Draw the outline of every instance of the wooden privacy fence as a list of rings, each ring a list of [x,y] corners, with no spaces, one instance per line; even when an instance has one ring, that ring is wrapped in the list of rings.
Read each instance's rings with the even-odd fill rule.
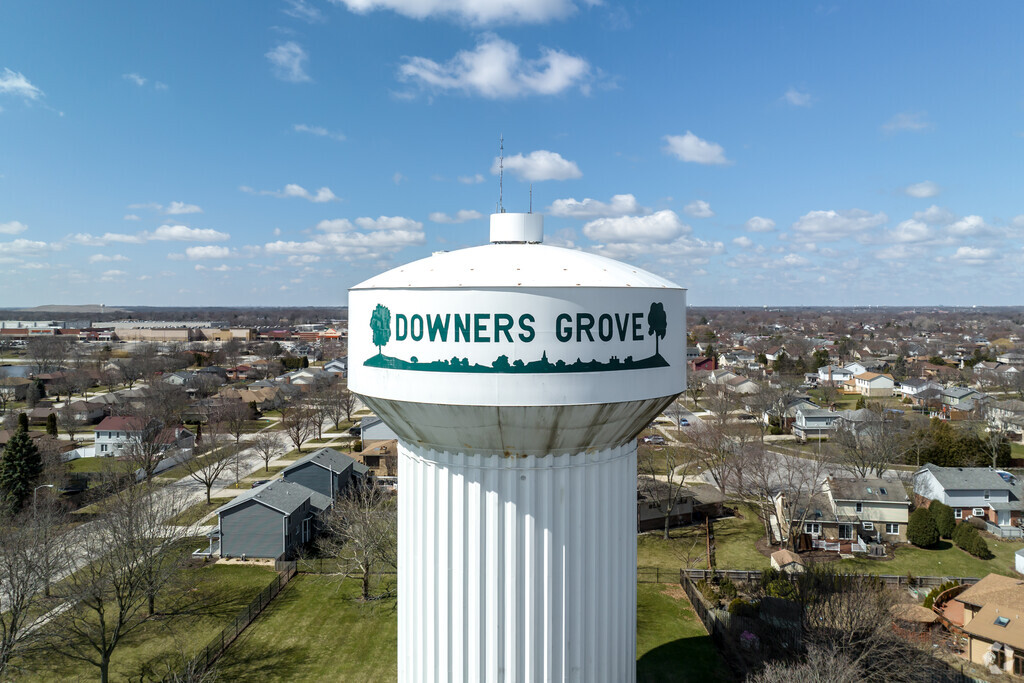
[[[911,587],[932,588],[952,580],[964,584],[975,584],[981,579],[974,577],[922,576],[861,574],[849,573],[843,576],[863,578],[876,578],[882,581],[886,586],[894,588],[907,588]],[[715,577],[726,578],[734,582],[753,582],[760,581],[762,572],[758,570],[738,570],[722,569],[718,570],[698,569],[682,569],[680,573],[680,579],[688,578],[694,582],[701,579],[710,580]]]
[[[245,608],[238,613],[230,625],[225,628],[191,659],[183,667],[186,677],[190,673],[206,671],[247,626],[264,610],[296,573],[296,561],[275,561],[275,569],[278,573],[266,588]],[[170,675],[163,680],[170,680]]]

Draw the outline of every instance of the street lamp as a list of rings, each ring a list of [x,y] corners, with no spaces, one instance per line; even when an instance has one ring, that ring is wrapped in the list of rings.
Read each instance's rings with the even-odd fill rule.
[[[38,486],[34,488],[33,493],[33,515],[35,516],[36,512],[36,508],[37,496],[38,490],[42,488],[54,488],[54,484],[44,484]]]

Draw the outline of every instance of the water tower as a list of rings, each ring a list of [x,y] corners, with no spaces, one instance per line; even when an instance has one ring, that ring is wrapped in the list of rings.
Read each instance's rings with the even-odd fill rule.
[[[398,491],[399,543],[398,591],[399,675],[400,682],[569,681],[622,683],[635,680],[636,568],[636,435],[685,388],[685,289],[642,269],[580,251],[543,245],[543,217],[536,214],[492,214],[489,244],[435,255],[378,275],[352,288],[349,294],[349,386],[399,435]]]

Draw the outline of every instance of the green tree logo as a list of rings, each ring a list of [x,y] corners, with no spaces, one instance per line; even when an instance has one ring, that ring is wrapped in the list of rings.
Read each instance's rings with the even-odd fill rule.
[[[656,302],[651,304],[647,319],[649,326],[648,335],[655,334],[656,350],[655,356],[659,355],[658,344],[658,340],[665,337],[667,330],[667,318],[663,303]]]
[[[390,310],[381,304],[377,304],[371,317],[370,326],[373,332],[373,343],[378,349],[378,355],[382,355],[382,347],[386,345],[390,339],[391,334],[390,323],[391,317]]]

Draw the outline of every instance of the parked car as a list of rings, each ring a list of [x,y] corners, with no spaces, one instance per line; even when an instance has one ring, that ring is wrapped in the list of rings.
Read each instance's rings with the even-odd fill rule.
[[[256,488],[265,484],[269,483],[271,480],[267,479],[262,479],[264,480],[257,480],[252,483],[251,488]]]
[[[664,445],[666,441],[663,436],[657,435],[651,435],[643,437],[642,442],[646,444],[657,445]]]
[[[355,426],[350,427],[348,431],[350,435],[355,436],[360,436],[361,432],[361,427],[357,425],[353,425]]]
[[[679,426],[682,427],[686,427],[690,425],[689,421],[685,418],[681,418],[679,421]]]

